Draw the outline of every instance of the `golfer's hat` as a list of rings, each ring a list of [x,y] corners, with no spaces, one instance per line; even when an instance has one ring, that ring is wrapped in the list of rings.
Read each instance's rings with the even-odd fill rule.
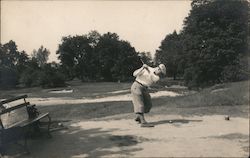
[[[162,73],[162,74],[166,75],[166,68],[164,64],[161,64],[157,67],[159,67]]]

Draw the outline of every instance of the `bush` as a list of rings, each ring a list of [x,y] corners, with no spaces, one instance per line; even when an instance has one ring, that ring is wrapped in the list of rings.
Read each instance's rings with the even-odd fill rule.
[[[65,86],[65,79],[64,75],[60,72],[54,67],[53,67],[49,64],[48,64],[44,66],[40,75],[39,78],[40,85],[45,88],[50,87],[58,87]]]
[[[249,74],[248,62],[250,58],[245,56],[241,56],[243,57],[239,57],[238,64],[236,65],[229,65],[225,67],[221,74],[221,80],[225,82],[236,81],[248,80],[250,72]]]
[[[58,70],[56,67],[52,67],[51,64],[46,64],[45,66],[40,69],[34,69],[30,67],[26,68],[22,74],[21,75],[20,79],[20,83],[24,84],[27,87],[37,86],[48,87],[56,87],[65,86],[65,79],[64,75],[60,72]]]
[[[17,72],[14,68],[4,67],[5,68],[0,68],[0,86],[3,88],[8,88],[15,87],[15,86],[17,83],[18,79]]]
[[[198,75],[199,76],[196,72],[198,71],[194,69],[196,68],[187,68],[184,73],[184,75],[185,85],[189,87],[189,88],[193,87],[197,87],[199,86],[198,81],[199,83],[198,79]]]
[[[30,67],[26,68],[20,76],[20,80],[19,81],[20,83],[25,85],[26,87],[39,86],[39,82],[38,79],[41,72],[40,71],[42,70],[36,70]]]

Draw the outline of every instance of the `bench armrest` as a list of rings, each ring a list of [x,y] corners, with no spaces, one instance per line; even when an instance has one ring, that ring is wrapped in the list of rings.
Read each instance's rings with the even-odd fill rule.
[[[30,104],[29,102],[25,102],[27,103],[19,104],[19,105],[8,108],[4,109],[0,112],[0,115],[4,114],[19,108],[26,106]]]
[[[21,99],[24,99],[28,97],[27,95],[22,95],[20,96],[19,96],[8,99],[1,101],[0,104],[1,105],[14,101]]]

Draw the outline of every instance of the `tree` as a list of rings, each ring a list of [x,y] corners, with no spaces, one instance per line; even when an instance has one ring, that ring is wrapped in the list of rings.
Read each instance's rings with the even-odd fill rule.
[[[247,48],[248,14],[248,2],[244,0],[231,1],[223,0],[207,0],[205,1],[197,0],[192,1],[192,8],[190,13],[184,22],[183,35],[183,49],[185,53],[185,58],[187,62],[185,66],[186,68],[184,73],[184,77],[188,85],[197,86],[204,86],[227,81],[233,81],[240,80],[239,76],[242,76],[240,69],[240,64],[241,58],[246,56]],[[237,74],[230,77],[229,73],[233,74]]]
[[[155,59],[158,64],[161,63],[165,64],[167,68],[167,75],[169,76],[173,76],[173,77],[175,80],[177,76],[182,76],[183,74],[184,69],[183,65],[185,60],[183,60],[184,56],[183,57],[182,36],[181,38],[182,35],[176,33],[176,31],[175,31],[171,34],[167,35],[163,41],[162,41],[160,46],[158,50],[156,51],[156,55]]]
[[[1,43],[0,46],[0,83],[1,87],[13,87],[18,83],[19,77],[19,71],[21,72],[27,60],[27,55],[24,51],[20,52],[17,50],[17,46],[15,42],[11,40],[7,43],[3,45]]]
[[[64,86],[64,75],[61,73],[59,65],[55,63],[47,64],[49,52],[47,49],[42,46],[37,50],[39,51],[34,51],[33,57],[30,59],[25,51],[18,51],[17,46],[15,42],[11,40],[7,43],[2,45],[0,42],[0,88],[12,88],[16,86],[16,85],[20,83],[28,87],[35,86],[51,87],[60,86]]]
[[[65,82],[64,75],[59,71],[58,70],[56,65],[52,63],[48,63],[50,64],[45,64],[44,67],[43,67],[39,77],[39,85],[40,85],[45,88],[50,87],[58,87],[65,86]]]
[[[153,66],[153,60],[151,55],[150,52],[139,52],[138,55],[141,59],[143,63],[144,63],[150,66]]]
[[[19,55],[19,57],[17,61],[17,65],[15,66],[17,66],[17,70],[19,75],[23,72],[27,65],[26,66],[27,62],[28,64],[29,58],[26,52],[25,51],[21,51]]]
[[[50,51],[42,46],[37,50],[34,50],[32,56],[34,58],[37,60],[39,67],[41,67],[47,63],[49,54],[50,54]]]
[[[131,76],[132,72],[136,66],[139,62],[139,58],[138,58],[134,48],[126,41],[120,40],[118,34],[108,32],[108,33],[101,35],[96,31],[91,31],[89,34],[80,36],[73,36],[63,37],[62,42],[59,46],[57,53],[61,62],[63,70],[70,80],[75,77],[79,78],[83,81],[99,81],[97,80],[109,81],[128,80]]]
[[[57,54],[59,54],[59,58],[61,62],[63,70],[67,75],[69,79],[76,77],[83,79],[87,72],[86,68],[91,57],[92,50],[92,46],[89,44],[93,41],[90,42],[87,36],[85,35],[83,36],[78,36],[70,37],[72,36],[64,37],[63,36],[62,42],[63,43],[59,45],[59,50],[58,48]]]
[[[10,40],[9,42],[3,45],[2,46],[1,50],[2,58],[0,59],[1,61],[2,66],[9,67],[14,67],[17,63],[19,56],[19,52],[18,52],[16,43],[14,41]]]
[[[118,35],[116,33],[112,33],[108,32],[108,33],[102,35],[99,42],[97,46],[96,45],[95,53],[97,57],[98,63],[100,69],[98,73],[104,81],[116,81],[120,80],[123,81],[130,80],[132,76],[133,71],[137,68],[140,63],[139,59],[135,50],[130,44],[129,42],[122,40],[120,40]]]
[[[100,40],[101,36],[101,35],[98,31],[94,30],[92,31],[90,31],[87,35],[88,40],[89,38],[89,45],[93,48],[95,48]]]

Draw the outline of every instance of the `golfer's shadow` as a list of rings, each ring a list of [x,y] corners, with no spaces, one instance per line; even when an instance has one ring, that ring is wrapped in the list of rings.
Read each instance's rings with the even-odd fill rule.
[[[203,120],[195,120],[181,119],[175,119],[171,120],[162,120],[154,122],[149,122],[152,124],[156,126],[156,125],[167,124],[172,124],[177,123],[186,124],[192,122],[200,122]]]

